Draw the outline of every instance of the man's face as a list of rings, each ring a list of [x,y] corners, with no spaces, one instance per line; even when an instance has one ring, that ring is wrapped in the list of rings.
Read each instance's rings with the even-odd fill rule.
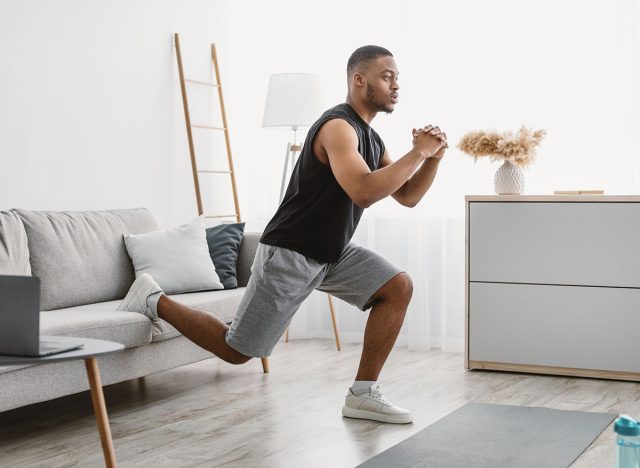
[[[398,74],[397,66],[393,57],[386,56],[372,61],[368,66],[365,74],[366,78],[366,99],[370,106],[378,112],[392,113],[398,101],[398,92],[399,88],[398,81]]]

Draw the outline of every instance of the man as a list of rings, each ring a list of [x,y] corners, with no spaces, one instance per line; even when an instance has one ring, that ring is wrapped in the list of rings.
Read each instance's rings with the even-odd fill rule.
[[[391,160],[380,137],[369,125],[378,112],[392,113],[398,100],[398,70],[392,54],[381,46],[364,46],[354,51],[348,62],[348,94],[346,102],[326,111],[310,128],[283,201],[261,237],[252,269],[252,274],[234,320],[230,327],[213,315],[180,304],[167,297],[149,275],[140,275],[118,309],[138,311],[155,320],[159,317],[170,323],[186,337],[229,363],[242,364],[254,357],[268,357],[302,302],[315,289],[329,293],[365,311],[371,308],[365,330],[361,360],[354,384],[349,389],[342,412],[343,416],[393,423],[408,423],[413,420],[409,411],[391,404],[382,396],[377,379],[399,333],[412,293],[412,283],[408,274],[375,253],[349,242],[365,208],[390,195],[404,206],[413,207],[419,202],[431,185],[447,146],[446,135],[438,128],[430,125],[412,132],[414,148],[396,162]]]

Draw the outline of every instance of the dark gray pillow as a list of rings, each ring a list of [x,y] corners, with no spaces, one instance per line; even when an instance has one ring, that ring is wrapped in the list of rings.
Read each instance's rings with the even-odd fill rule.
[[[215,266],[216,272],[225,289],[233,289],[238,287],[236,267],[240,246],[244,233],[245,223],[235,223],[231,224],[224,224],[206,229],[206,235],[210,256]]]

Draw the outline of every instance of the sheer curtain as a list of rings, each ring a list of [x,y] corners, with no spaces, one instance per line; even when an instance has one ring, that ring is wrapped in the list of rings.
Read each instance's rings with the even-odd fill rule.
[[[397,343],[416,350],[439,348],[449,351],[462,351],[464,341],[464,220],[444,217],[396,216],[371,216],[362,220],[352,241],[378,253],[404,270],[411,276],[414,284],[414,293]],[[315,337],[333,339],[327,295],[316,291],[303,305],[290,326],[290,339]],[[362,342],[364,327],[368,314],[334,297],[334,303],[341,341],[348,342]]]

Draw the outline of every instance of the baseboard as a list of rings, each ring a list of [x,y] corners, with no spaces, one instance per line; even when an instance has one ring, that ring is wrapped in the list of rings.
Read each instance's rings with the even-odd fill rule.
[[[640,373],[632,372],[615,371],[588,369],[570,368],[535,365],[490,362],[469,360],[469,369],[504,371],[541,374],[559,375],[563,376],[578,377],[631,381],[640,381]]]

